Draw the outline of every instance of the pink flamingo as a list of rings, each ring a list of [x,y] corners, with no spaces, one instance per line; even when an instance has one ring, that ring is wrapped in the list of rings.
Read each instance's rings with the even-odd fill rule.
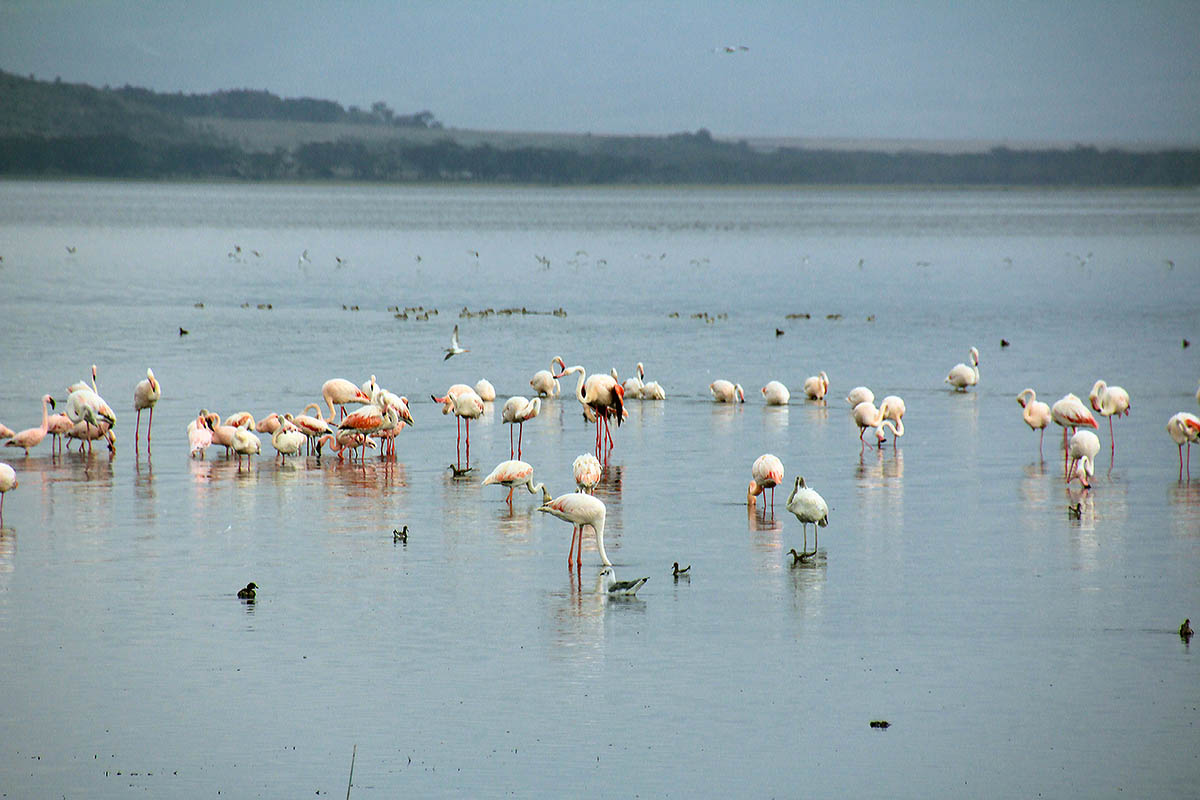
[[[140,414],[143,409],[149,409],[149,416],[147,436],[148,451],[150,444],[153,414],[154,407],[160,398],[161,392],[159,383],[155,377],[152,369],[147,368],[147,377],[135,386],[133,401],[134,409],[137,413],[137,420],[135,428],[135,451],[138,447],[140,432]]]
[[[42,404],[43,418],[40,426],[23,430],[15,434],[10,440],[5,443],[7,447],[18,447],[23,449],[26,457],[28,457],[30,448],[35,447],[41,443],[47,434],[49,425],[47,407],[47,402],[52,409],[55,405],[54,399],[49,394],[42,396]]]
[[[1120,386],[1108,386],[1104,380],[1097,380],[1089,394],[1089,400],[1093,410],[1108,418],[1110,426],[1110,464],[1115,455],[1115,439],[1113,433],[1113,416],[1128,415],[1130,410],[1130,399],[1128,393]]]
[[[102,438],[106,440],[110,453],[115,453],[115,443],[116,435],[106,420],[101,420],[99,426],[92,425],[86,421],[75,423],[71,430],[64,434],[65,439],[72,439],[80,441],[79,453],[84,451],[84,442],[86,442],[90,451],[91,443]],[[69,450],[69,441],[67,447]]]
[[[790,392],[784,384],[778,381],[772,380],[762,387],[761,392],[767,405],[787,405],[790,400]]]
[[[558,395],[561,389],[559,382],[554,376],[552,371],[544,370],[540,370],[534,374],[530,382],[531,387],[538,396],[545,396],[550,397]],[[557,365],[552,361],[551,365],[552,369]]]
[[[8,439],[15,435],[15,431],[0,423],[0,440]]]
[[[191,457],[197,457],[204,458],[206,448],[213,443],[213,437],[210,418],[202,411],[198,416],[188,427],[189,450]]]
[[[469,433],[471,420],[480,418],[485,411],[483,402],[472,388],[464,384],[456,384],[451,386],[443,397],[430,396],[436,402],[442,404],[442,414],[455,414],[458,430],[458,437],[456,445],[456,468],[461,467],[459,449],[462,439],[462,420],[466,419],[466,454],[467,468],[470,468],[470,444]]]
[[[521,458],[521,441],[523,437],[523,423],[536,417],[540,413],[541,401],[540,397],[536,397],[531,400],[521,396],[515,396],[508,399],[502,408],[502,422],[510,426],[510,458]],[[513,448],[512,427],[515,423],[518,427],[519,432],[515,452]]]
[[[852,414],[853,419],[860,430],[860,439],[865,449],[865,442],[863,436],[867,428],[879,428],[884,420],[884,417],[880,410],[876,408],[872,401],[863,401],[854,407]]]
[[[1025,388],[1017,397],[1017,402],[1023,407],[1022,418],[1032,430],[1039,430],[1039,458],[1042,458],[1042,445],[1045,428],[1053,421],[1049,404],[1036,400],[1036,392],[1031,388]]]
[[[18,482],[15,470],[8,463],[0,463],[0,527],[3,523],[3,506],[5,494],[10,491],[18,487]]]
[[[602,476],[602,466],[596,457],[590,454],[582,454],[573,461],[573,477],[579,490],[592,495]]]
[[[1067,476],[1068,444],[1068,438],[1067,427],[1071,428],[1071,433],[1074,434],[1078,427],[1085,427],[1098,428],[1097,424],[1092,414],[1077,396],[1072,393],[1068,393],[1051,406],[1051,414],[1052,420],[1063,428],[1064,476]]]
[[[388,423],[388,411],[380,403],[372,402],[345,416],[338,427],[338,431],[350,431],[368,437],[385,427]],[[365,444],[360,446],[360,462],[365,458]],[[379,399],[379,391],[376,391],[376,399]]]
[[[808,377],[805,381],[803,387],[807,399],[820,400],[824,399],[829,387],[829,382],[825,372],[821,371],[817,375]]]
[[[63,445],[62,437],[66,435],[73,429],[74,425],[64,412],[59,412],[48,417],[48,432],[52,437],[52,452],[56,450],[60,453]]]
[[[588,525],[594,530],[603,565],[612,566],[604,547],[604,530],[606,514],[606,506],[602,501],[592,495],[580,492],[576,492],[562,495],[541,505],[538,510],[552,515],[573,524],[571,548],[568,557],[568,565],[572,564],[572,555],[576,566],[581,566],[583,528]],[[578,552],[575,548],[578,540]]]
[[[551,502],[552,498],[542,482],[534,484],[533,479],[533,467],[526,462],[519,460],[508,460],[500,463],[493,470],[482,482],[483,486],[498,484],[509,488],[506,501],[511,508],[514,489],[523,485],[532,494],[536,494],[540,490],[543,494],[543,505]]]
[[[745,398],[744,391],[740,384],[736,384],[724,379],[718,379],[709,385],[710,392],[715,402],[724,403],[745,402]]]
[[[272,434],[280,427],[282,418],[276,413],[272,413],[253,424],[255,431],[259,433]]]
[[[1200,418],[1187,412],[1179,412],[1170,418],[1166,427],[1168,433],[1172,439],[1179,447],[1180,469],[1179,478],[1183,479],[1184,469],[1184,463],[1183,448],[1186,443],[1188,448],[1187,465],[1187,476],[1190,481],[1190,443],[1200,441]]]
[[[771,489],[771,499],[770,506],[773,511],[773,489],[784,481],[784,467],[780,459],[774,455],[769,453],[759,456],[752,465],[752,477],[747,490],[747,504],[752,507],[756,505],[756,498],[767,489]]]
[[[610,417],[615,417],[619,427],[627,414],[624,404],[624,389],[611,375],[601,374],[587,375],[583,366],[575,365],[567,368],[562,358],[556,356],[553,362],[560,367],[560,372],[553,377],[557,379],[573,373],[578,373],[579,377],[576,389],[576,399],[583,405],[585,419],[596,424],[596,453],[599,458],[606,436],[609,450],[614,445],[608,421]]]
[[[361,389],[348,380],[339,378],[335,378],[324,382],[322,389],[322,397],[329,405],[331,422],[337,414],[333,406],[343,406],[350,403],[359,403],[366,404],[371,402],[371,398]],[[345,416],[345,411],[342,407],[340,415]]]
[[[223,424],[231,427],[252,429],[256,427],[256,422],[252,414],[246,411],[237,412],[226,417]]]
[[[336,435],[326,435],[318,439],[317,446],[318,458],[324,445],[329,445],[340,461],[343,461],[343,451],[350,448],[353,459],[353,450],[359,448],[375,448],[375,443],[364,434],[349,430],[339,430]]]
[[[272,446],[276,449],[281,465],[285,463],[288,455],[297,456],[306,440],[306,436],[294,427],[288,420],[271,436]]]
[[[316,440],[322,435],[334,433],[335,428],[329,424],[329,420],[324,419],[319,405],[315,403],[309,403],[302,410],[306,413],[289,418],[292,424],[308,438],[308,449],[310,454]],[[314,411],[315,416],[306,414],[310,408]]]

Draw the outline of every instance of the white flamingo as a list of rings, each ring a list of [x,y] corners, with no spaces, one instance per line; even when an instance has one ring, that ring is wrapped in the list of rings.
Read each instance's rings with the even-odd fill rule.
[[[581,565],[582,545],[582,533],[584,527],[591,527],[595,533],[598,548],[603,566],[612,566],[604,547],[604,530],[606,514],[606,506],[602,501],[592,495],[580,492],[576,492],[562,495],[539,507],[539,511],[550,514],[573,524],[571,550],[568,556],[568,564],[572,563],[572,555],[575,556],[575,566]],[[578,540],[578,552],[575,551]]]
[[[816,555],[818,546],[817,531],[818,527],[826,527],[828,523],[828,505],[818,492],[806,486],[805,479],[799,475],[795,481],[794,487],[787,500],[786,507],[802,524],[804,531],[804,548],[802,552],[794,555],[797,561],[803,561]],[[807,551],[807,524],[814,524],[814,548],[812,552]]]
[[[736,384],[724,379],[719,379],[714,381],[709,385],[709,389],[714,401],[721,403],[745,403],[745,398],[744,391],[740,384]]]
[[[1045,429],[1052,421],[1050,405],[1036,399],[1036,392],[1031,388],[1025,388],[1017,397],[1017,401],[1023,408],[1022,417],[1031,430],[1039,430],[1039,458],[1042,458],[1042,445]]]
[[[965,392],[968,387],[976,385],[979,380],[979,352],[974,346],[969,349],[970,365],[959,363],[952,368],[944,381],[950,384],[958,391]]]

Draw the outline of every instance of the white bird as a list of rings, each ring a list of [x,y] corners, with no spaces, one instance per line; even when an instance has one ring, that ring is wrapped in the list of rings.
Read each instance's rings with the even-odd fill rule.
[[[447,360],[453,356],[467,352],[470,349],[462,348],[459,343],[458,332],[458,325],[456,324],[453,330],[450,346],[445,351],[444,360]]]
[[[895,423],[893,430],[894,437],[900,437],[904,435],[903,418],[906,412],[906,406],[904,401],[901,397],[894,395],[889,395],[884,397],[879,407],[880,418],[884,421],[890,420]]]
[[[249,464],[249,456],[257,454],[261,454],[261,441],[255,434],[248,429],[239,427],[235,431],[233,438],[232,448],[237,454],[237,459],[239,470],[241,467],[241,456],[246,455]]]
[[[549,370],[538,370],[530,381],[530,385],[539,396],[555,396],[559,394],[561,388],[559,382]]]
[[[18,482],[15,471],[11,465],[0,462],[0,525],[2,525],[3,519],[3,504],[6,493],[18,487]]]
[[[1115,439],[1113,433],[1113,416],[1128,415],[1130,410],[1130,399],[1126,390],[1119,386],[1108,386],[1104,380],[1097,380],[1089,394],[1089,400],[1093,410],[1108,418],[1110,425],[1110,459],[1115,457]]]
[[[298,430],[289,422],[281,426],[271,437],[272,446],[276,449],[281,464],[286,462],[286,455],[296,456],[307,440],[306,436]]]
[[[615,576],[615,572],[611,566],[604,566],[599,573],[599,583],[603,592],[610,596],[634,596],[637,592],[648,580],[648,576],[631,581],[618,581]]]
[[[641,399],[646,400],[666,400],[665,389],[656,381],[651,381],[643,385],[640,395]]]
[[[593,454],[582,454],[573,461],[573,477],[579,490],[591,494],[599,483],[602,475],[602,467],[599,461]]]
[[[523,436],[523,423],[537,417],[540,412],[541,404],[541,397],[536,397],[531,400],[521,396],[513,396],[507,400],[502,409],[502,423],[510,425],[510,458],[521,458],[521,440]],[[519,431],[515,451],[513,446],[512,433],[512,425],[517,425]]]
[[[638,399],[642,397],[644,374],[643,364],[639,361],[635,368],[635,376],[627,379],[623,382],[623,387],[626,399]]]
[[[1068,447],[1068,454],[1070,458],[1069,473],[1075,472],[1076,463],[1086,457],[1089,461],[1088,475],[1093,474],[1092,470],[1096,456],[1100,448],[1100,440],[1096,434],[1088,430],[1080,430],[1071,437]],[[1081,481],[1085,487],[1090,486],[1086,481]]]
[[[744,392],[740,384],[736,384],[724,379],[718,379],[710,384],[709,389],[715,402],[726,403],[731,403],[735,402],[744,403],[745,399]]]
[[[958,391],[965,391],[968,387],[976,385],[979,379],[978,358],[978,350],[972,346],[969,351],[971,365],[960,363],[952,368],[944,381],[950,384]]]
[[[759,456],[752,464],[752,477],[747,490],[747,506],[755,506],[756,498],[767,489],[771,489],[771,506],[773,510],[773,496],[774,488],[784,480],[784,467],[781,460],[775,455],[768,453]]]
[[[1031,388],[1025,388],[1017,397],[1017,402],[1023,407],[1022,418],[1031,429],[1039,431],[1039,457],[1042,453],[1042,443],[1045,429],[1052,421],[1050,405],[1036,399],[1036,392]]]
[[[1184,469],[1184,463],[1183,448],[1186,443],[1188,449],[1187,464],[1187,476],[1190,481],[1190,444],[1200,441],[1200,419],[1195,415],[1185,412],[1179,412],[1170,418],[1166,427],[1168,433],[1172,439],[1179,447],[1180,469],[1179,476],[1183,479]]]
[[[154,408],[161,396],[160,386],[152,370],[147,368],[147,377],[136,385],[134,393],[134,408],[137,413],[137,422],[135,428],[135,450],[138,445],[138,438],[140,434],[140,414],[143,409],[149,409],[149,416],[147,437],[148,449],[150,442]]]
[[[1091,489],[1090,479],[1089,481],[1090,476],[1094,475],[1094,465],[1091,457],[1083,454],[1077,461],[1075,467],[1067,480],[1068,485],[1074,480],[1078,480],[1084,489]]]
[[[543,482],[533,483],[533,467],[526,462],[518,460],[507,460],[497,465],[493,470],[482,482],[483,486],[497,484],[508,487],[509,491],[505,501],[511,506],[514,489],[523,486],[528,489],[529,493],[535,494],[540,490],[543,495],[543,504],[551,502],[552,499]]]
[[[790,393],[784,384],[778,381],[773,380],[769,382],[760,390],[765,400],[767,405],[787,405],[790,399]]]
[[[860,429],[860,440],[865,444],[863,436],[867,428],[879,428],[884,420],[883,416],[875,406],[873,402],[868,401],[864,401],[855,406],[852,412],[853,418],[856,424]]]
[[[828,390],[829,384],[827,376],[825,372],[821,371],[817,375],[808,377],[805,381],[803,386],[805,394],[808,399],[819,400],[824,399]]]
[[[851,390],[845,399],[852,409],[861,403],[866,402],[873,403],[875,398],[874,394],[868,387],[862,386],[858,386]]]
[[[804,550],[795,557],[799,562],[816,555],[818,546],[817,531],[818,527],[826,527],[828,523],[828,505],[821,495],[814,490],[806,486],[803,476],[796,478],[793,490],[789,496],[786,504],[787,510],[794,514],[801,523],[804,529]],[[807,552],[807,527],[809,523],[814,524],[814,548],[812,552]]]
[[[475,391],[484,402],[493,402],[496,398],[496,391],[492,383],[486,379],[481,379],[474,387]]]
[[[573,524],[571,551],[568,557],[568,564],[571,564],[571,556],[575,554],[575,564],[580,566],[582,551],[582,531],[585,526],[592,528],[595,533],[598,548],[603,565],[611,567],[611,563],[605,551],[603,537],[606,513],[605,503],[591,495],[579,492],[562,495],[539,507],[539,511],[551,514]],[[577,539],[579,544],[578,554],[575,549]]]
[[[1064,477],[1067,473],[1068,427],[1073,434],[1079,427],[1086,427],[1097,428],[1097,424],[1092,414],[1077,396],[1070,392],[1051,405],[1051,419],[1063,428]]]

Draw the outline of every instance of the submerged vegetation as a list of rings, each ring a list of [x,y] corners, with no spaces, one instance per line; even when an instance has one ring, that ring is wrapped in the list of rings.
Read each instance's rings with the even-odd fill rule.
[[[444,128],[430,111],[399,115],[380,101],[367,110],[311,98],[286,99],[262,90],[235,90],[204,94],[162,93],[130,86],[113,89],[39,80],[0,72],[0,174],[14,176],[75,176],[133,178],[222,178],[252,180],[334,179],[391,182],[509,182],[543,184],[779,184],[1185,186],[1200,184],[1200,149],[1171,149],[1148,152],[1080,146],[1067,149],[1020,150],[1001,147],[973,153],[891,152],[776,147],[767,149],[715,138],[706,130],[663,136],[549,136],[481,133]],[[240,135],[238,124],[256,125],[255,135]]]

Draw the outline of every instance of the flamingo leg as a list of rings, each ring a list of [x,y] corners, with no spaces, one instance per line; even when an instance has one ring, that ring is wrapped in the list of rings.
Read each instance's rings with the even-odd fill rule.
[[[1110,459],[1110,466],[1113,459],[1115,459],[1115,441],[1113,429],[1113,422],[1112,415],[1109,416],[1110,430],[1110,442],[1111,446]]]
[[[568,565],[570,565],[574,556],[576,541],[576,537],[578,530],[578,526],[573,526],[572,533],[571,545],[567,561]]]
[[[510,487],[510,489],[506,499],[506,501],[511,508],[512,504],[512,500],[514,489],[514,487]]]
[[[510,423],[510,459],[514,457],[513,438],[512,427]]]
[[[151,434],[153,419],[153,414],[154,408],[152,405],[149,410],[148,427],[147,434],[147,438],[148,452],[151,438]]]
[[[461,445],[461,417],[456,416],[456,422],[458,433],[456,443],[456,466],[461,468],[461,455],[460,451]]]
[[[469,434],[470,420],[471,419],[467,418],[465,423],[466,431],[466,456],[467,466],[470,467],[470,443]]]
[[[1039,461],[1043,460],[1043,446],[1044,432],[1045,428],[1044,427],[1039,430]]]
[[[140,434],[140,409],[138,409],[137,413],[135,429],[135,450],[136,448]]]
[[[519,423],[519,428],[517,450],[517,458],[520,459],[521,457],[521,447],[523,435],[523,422]],[[510,429],[510,440],[511,438],[511,427]]]

